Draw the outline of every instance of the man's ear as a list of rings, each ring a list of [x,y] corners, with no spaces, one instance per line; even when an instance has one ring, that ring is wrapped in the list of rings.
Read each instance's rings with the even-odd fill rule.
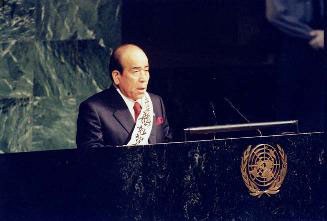
[[[115,85],[118,85],[120,81],[120,75],[121,75],[119,71],[117,70],[113,70],[112,73],[112,77]]]

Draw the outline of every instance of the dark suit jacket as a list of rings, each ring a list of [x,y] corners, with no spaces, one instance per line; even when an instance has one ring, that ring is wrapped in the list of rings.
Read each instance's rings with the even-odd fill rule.
[[[92,96],[80,104],[77,122],[77,130],[76,143],[78,148],[89,148],[102,147],[108,145],[114,146],[127,144],[130,138],[135,125],[133,118],[126,104],[123,99],[117,91],[115,87],[111,86],[110,88],[96,94]],[[171,140],[171,136],[163,102],[160,96],[149,93],[151,99],[153,104],[154,118],[152,130],[149,139],[149,144],[168,142]]]

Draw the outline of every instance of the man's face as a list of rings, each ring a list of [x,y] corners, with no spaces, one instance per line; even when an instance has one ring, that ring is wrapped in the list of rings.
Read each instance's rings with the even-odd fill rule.
[[[141,99],[144,95],[147,89],[148,82],[150,77],[149,74],[149,68],[148,59],[144,52],[138,48],[127,48],[122,54],[120,60],[121,64],[123,68],[123,73],[113,74],[113,78],[115,83],[124,95],[129,98],[133,100]]]

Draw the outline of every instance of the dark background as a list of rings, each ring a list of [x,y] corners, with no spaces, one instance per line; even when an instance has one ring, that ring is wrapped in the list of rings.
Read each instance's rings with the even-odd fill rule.
[[[170,124],[173,129],[175,140],[183,140],[183,127],[233,123],[246,123],[245,119],[241,118],[223,98],[229,99],[240,112],[247,117],[250,122],[271,121],[275,120],[275,114],[278,109],[275,104],[276,84],[276,68],[275,62],[279,47],[280,37],[277,31],[265,20],[265,2],[261,0],[246,1],[226,0],[181,0],[177,1],[169,0],[157,0],[153,1],[138,0],[136,1],[123,1],[122,24],[122,41],[135,43],[144,48],[150,59],[151,72],[150,91],[161,95],[165,101]]]

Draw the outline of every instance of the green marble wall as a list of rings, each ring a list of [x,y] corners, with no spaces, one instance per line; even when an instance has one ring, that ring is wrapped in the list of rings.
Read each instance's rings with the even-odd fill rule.
[[[107,74],[108,56],[113,48],[121,42],[121,0],[0,0],[0,153],[71,148],[75,148],[76,119],[80,102],[92,94],[106,87],[111,83]]]

